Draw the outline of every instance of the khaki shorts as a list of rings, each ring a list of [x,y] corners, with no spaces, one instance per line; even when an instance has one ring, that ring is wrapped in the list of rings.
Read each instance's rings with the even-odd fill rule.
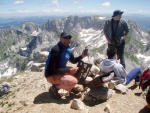
[[[58,75],[52,75],[54,76],[47,77],[47,81],[51,83],[52,84],[57,84],[60,89],[64,89],[68,91],[71,91],[78,82],[77,78],[73,76],[68,74],[64,75],[56,74]]]

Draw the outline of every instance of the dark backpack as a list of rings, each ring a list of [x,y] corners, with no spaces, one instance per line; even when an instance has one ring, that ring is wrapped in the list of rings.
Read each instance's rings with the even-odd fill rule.
[[[143,92],[150,84],[150,68],[146,68],[148,69],[145,69],[140,78],[140,81],[139,88],[141,88]]]
[[[76,77],[78,80],[78,84],[86,85],[85,84],[85,80],[88,75],[88,73],[89,73],[92,66],[92,64],[86,63],[81,60],[80,60],[77,65],[77,67],[79,67],[76,73]]]
[[[120,45],[121,44],[121,40],[120,40],[116,37],[117,27],[118,29],[119,20],[117,23],[116,29],[114,29],[113,24],[114,19],[111,19],[111,27],[112,35],[111,33],[112,39],[112,44],[116,46]]]

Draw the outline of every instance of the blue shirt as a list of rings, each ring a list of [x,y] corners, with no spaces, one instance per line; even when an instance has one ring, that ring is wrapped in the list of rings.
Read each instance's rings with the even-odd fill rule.
[[[51,76],[58,73],[64,74],[63,73],[69,72],[69,71],[66,67],[68,61],[72,62],[70,63],[75,63],[79,62],[82,58],[82,56],[76,57],[74,57],[72,50],[70,47],[71,46],[66,47],[60,42],[59,42],[50,50],[45,66],[45,75],[46,77]]]

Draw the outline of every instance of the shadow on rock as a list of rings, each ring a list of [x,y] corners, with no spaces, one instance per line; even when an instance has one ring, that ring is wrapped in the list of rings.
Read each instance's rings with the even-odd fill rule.
[[[128,88],[132,90],[133,90],[137,88],[138,86],[139,85],[134,85]]]
[[[97,100],[97,98],[92,97],[92,99],[88,100],[83,100],[84,104],[88,106],[92,107],[96,105],[101,104],[107,101],[105,100]]]
[[[136,96],[141,96],[142,92],[138,93],[135,93]]]
[[[104,103],[106,101],[91,101],[93,102],[89,101],[91,102],[83,101],[85,105],[92,107],[97,105],[100,104]]]
[[[67,98],[57,99],[53,98],[51,94],[48,92],[44,92],[40,94],[35,97],[33,103],[36,104],[48,103],[52,103],[63,104],[68,104],[70,101],[71,100],[75,98],[77,98],[77,96],[76,95],[72,95],[65,97]]]
[[[145,106],[144,108],[139,111],[139,113],[150,113],[150,109],[149,109]]]

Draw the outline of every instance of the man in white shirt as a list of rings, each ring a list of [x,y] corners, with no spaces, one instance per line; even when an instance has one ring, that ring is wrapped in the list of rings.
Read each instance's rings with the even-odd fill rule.
[[[136,83],[139,82],[139,79],[142,73],[140,68],[135,68],[131,70],[127,75],[127,73],[124,67],[119,63],[118,64],[117,57],[117,52],[116,48],[112,47],[111,47],[107,49],[107,54],[108,58],[103,60],[99,65],[100,70],[103,72],[108,73],[113,71],[115,74],[114,79],[119,81],[119,83],[126,85],[130,83],[134,78]]]

